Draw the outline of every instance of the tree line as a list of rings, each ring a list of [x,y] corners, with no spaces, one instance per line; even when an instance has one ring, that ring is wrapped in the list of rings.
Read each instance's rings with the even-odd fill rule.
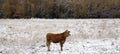
[[[101,17],[103,18],[108,17],[106,18],[113,17],[111,18],[120,17],[120,0],[0,0],[0,18],[32,18],[30,17],[37,18],[101,18]]]

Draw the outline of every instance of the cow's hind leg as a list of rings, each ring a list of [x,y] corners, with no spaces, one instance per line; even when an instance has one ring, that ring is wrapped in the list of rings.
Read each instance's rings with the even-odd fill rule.
[[[63,51],[63,42],[60,42],[61,51]]]
[[[49,52],[50,50],[50,43],[52,42],[48,41],[47,40],[47,44],[46,42],[48,49]]]

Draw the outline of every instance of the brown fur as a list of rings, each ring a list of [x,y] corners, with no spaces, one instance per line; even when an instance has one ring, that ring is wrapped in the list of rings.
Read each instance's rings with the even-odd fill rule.
[[[65,41],[66,41],[66,36],[67,38],[70,34],[70,31],[67,30],[65,31],[64,32],[59,34],[47,33],[46,38],[46,42],[47,40],[46,44],[48,48],[48,51],[50,51],[50,44],[51,42],[56,43],[60,43],[61,48],[61,52],[63,49],[62,48]]]

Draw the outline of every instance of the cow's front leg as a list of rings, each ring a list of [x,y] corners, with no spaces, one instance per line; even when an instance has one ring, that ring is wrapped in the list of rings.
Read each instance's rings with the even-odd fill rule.
[[[62,49],[63,45],[62,42],[61,44],[60,42],[61,51],[63,51],[63,47]]]
[[[47,40],[47,44],[46,42],[48,49],[49,52],[50,50],[50,43],[52,42],[48,41]]]
[[[61,51],[63,51],[63,47],[64,41],[61,41],[60,43]]]

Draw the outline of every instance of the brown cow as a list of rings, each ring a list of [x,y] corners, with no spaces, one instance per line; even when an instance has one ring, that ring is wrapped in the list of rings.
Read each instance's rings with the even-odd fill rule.
[[[47,43],[46,44],[48,48],[48,51],[50,51],[50,44],[51,42],[56,43],[60,43],[61,51],[64,50],[62,48],[65,41],[66,41],[66,37],[70,36],[70,31],[67,30],[62,33],[58,34],[49,33],[46,35],[46,39]]]

